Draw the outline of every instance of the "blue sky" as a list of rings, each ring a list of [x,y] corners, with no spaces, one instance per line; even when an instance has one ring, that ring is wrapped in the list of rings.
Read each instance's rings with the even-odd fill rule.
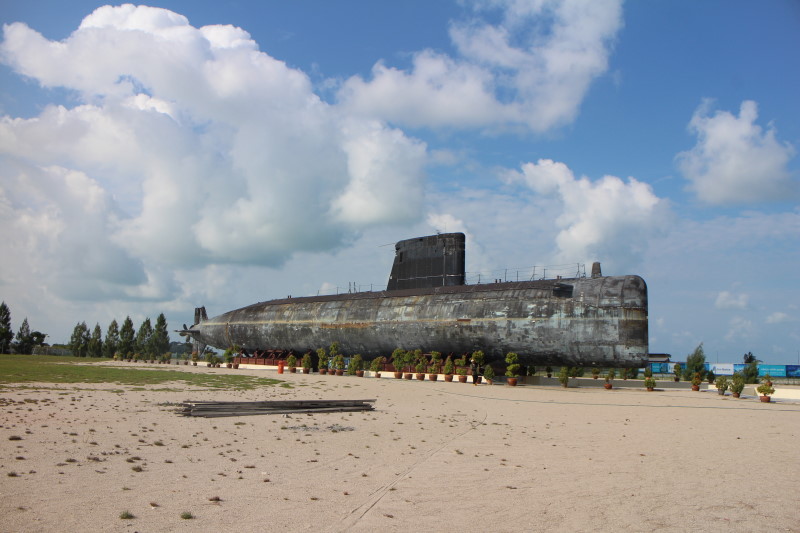
[[[738,362],[748,350],[770,363],[798,363],[800,344],[800,207],[798,194],[800,131],[800,3],[789,1],[534,2],[489,0],[473,2],[159,2],[144,6],[103,7],[101,2],[0,2],[0,234],[6,259],[0,263],[0,297],[11,307],[14,329],[25,316],[55,342],[67,340],[77,320],[102,326],[130,315],[136,324],[163,311],[173,327],[191,320],[194,305],[206,305],[212,315],[265,299],[330,291],[353,282],[381,287],[387,280],[394,241],[437,231],[464,231],[469,236],[467,270],[490,280],[502,272],[602,261],[605,274],[641,274],[650,288],[650,349],[681,360],[703,341],[709,361]]]

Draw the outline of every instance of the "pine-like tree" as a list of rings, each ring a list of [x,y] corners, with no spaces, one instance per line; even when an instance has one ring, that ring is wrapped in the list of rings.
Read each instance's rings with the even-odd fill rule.
[[[11,319],[10,310],[4,301],[0,305],[0,353],[9,353],[14,334],[11,327]]]
[[[88,328],[85,322],[80,322],[75,327],[72,334],[69,345],[72,355],[76,357],[84,357],[86,356],[89,340],[89,335]]]
[[[109,325],[107,330],[105,342],[103,344],[103,356],[109,358],[113,358],[118,348],[120,340],[119,331],[117,322],[114,318]]]
[[[705,379],[706,370],[705,367],[705,358],[703,346],[703,343],[700,343],[691,355],[688,356],[685,367],[683,371],[683,379],[689,381],[694,377],[695,373],[699,374],[701,379]]]
[[[127,316],[123,323],[119,333],[119,342],[117,351],[124,357],[126,357],[134,351],[135,347],[135,332],[132,320]]]
[[[16,340],[13,344],[15,352],[19,354],[30,354],[32,350],[33,345],[30,328],[26,317],[23,321],[16,335]]]
[[[167,322],[163,313],[158,316],[150,341],[152,353],[158,356],[162,355],[169,351],[170,341],[167,326]]]
[[[135,341],[136,351],[141,354],[150,356],[154,355],[150,341],[153,333],[152,326],[149,317],[143,321],[138,330]]]
[[[102,335],[101,328],[97,322],[96,325],[90,338],[87,347],[87,355],[90,357],[96,357],[98,358],[103,356],[103,350]]]

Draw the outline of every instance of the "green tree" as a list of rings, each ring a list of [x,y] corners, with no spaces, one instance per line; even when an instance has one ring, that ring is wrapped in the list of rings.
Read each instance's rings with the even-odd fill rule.
[[[89,340],[88,328],[85,322],[80,322],[75,327],[69,343],[69,347],[74,357],[84,357],[86,356]]]
[[[119,333],[119,340],[118,351],[125,357],[135,349],[135,332],[132,320],[127,316],[123,323]]]
[[[87,345],[87,353],[88,357],[98,358],[103,356],[103,352],[102,333],[99,324],[96,323],[96,325],[90,338]]]
[[[745,368],[741,372],[743,377],[746,384],[753,384],[758,383],[758,365],[759,361],[760,360],[756,359],[746,364]]]
[[[103,353],[105,357],[112,358],[118,349],[120,341],[120,335],[117,321],[114,318],[110,324],[109,324],[106,335],[106,339],[103,345]]]
[[[685,367],[683,371],[683,380],[691,380],[696,373],[699,374],[701,379],[704,379],[706,374],[705,365],[705,356],[703,348],[703,343],[700,343],[691,355],[688,356]]]
[[[11,326],[11,319],[10,310],[4,301],[0,305],[0,353],[7,353],[9,352],[14,335]]]
[[[150,339],[151,353],[158,355],[161,355],[165,353],[169,350],[170,342],[167,326],[167,322],[163,313],[158,316]]]
[[[753,352],[749,352],[743,355],[743,361],[745,364],[749,364],[754,362],[758,363],[760,361],[751,353]]]
[[[31,334],[28,322],[27,317],[23,321],[16,335],[16,340],[13,344],[15,352],[19,354],[31,354],[33,345],[32,341]]]
[[[135,341],[135,351],[144,355],[154,355],[152,349],[151,340],[153,333],[152,326],[149,317],[143,321],[138,330]]]

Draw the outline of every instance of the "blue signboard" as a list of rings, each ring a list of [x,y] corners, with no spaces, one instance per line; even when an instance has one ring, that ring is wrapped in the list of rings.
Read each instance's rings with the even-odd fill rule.
[[[786,377],[786,365],[758,365],[758,375],[761,376],[768,374],[773,377]]]
[[[786,365],[786,375],[787,377],[791,377],[800,378],[800,365]]]

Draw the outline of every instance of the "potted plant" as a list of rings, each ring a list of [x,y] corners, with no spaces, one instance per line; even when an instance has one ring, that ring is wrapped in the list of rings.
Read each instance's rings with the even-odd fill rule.
[[[700,384],[702,383],[702,379],[699,373],[697,372],[696,371],[691,381],[692,385],[692,390],[695,391],[699,391],[700,389]]]
[[[455,361],[456,367],[456,372],[458,376],[459,383],[467,383],[467,372],[468,368],[466,366],[466,358],[467,357],[463,356]]]
[[[507,364],[505,375],[508,377],[507,381],[508,385],[513,386],[517,386],[518,378],[520,371],[519,357],[517,353],[513,352],[506,353],[505,361]]]
[[[232,368],[233,364],[233,354],[232,350],[229,348],[225,350],[223,357],[227,368]]]
[[[551,378],[552,376],[552,367],[550,366],[546,366],[545,369],[546,374],[547,378]]]
[[[363,377],[364,373],[363,366],[363,360],[361,354],[356,354],[351,357],[350,362],[348,366],[348,375],[355,375],[358,377]]]
[[[775,390],[772,384],[771,380],[766,380],[770,376],[765,374],[764,378],[763,383],[755,389],[760,393],[760,402],[770,402],[771,400],[770,395],[774,394]]]
[[[193,366],[197,366],[197,363],[199,358],[198,353],[197,351],[193,351],[191,354],[191,358],[192,364]]]
[[[414,355],[416,362],[415,371],[416,369],[416,380],[424,380],[427,367],[427,360],[420,349],[414,350]]]
[[[431,365],[434,367],[434,371],[437,375],[441,371],[442,361],[442,354],[437,351],[431,351],[430,355],[431,359]]]
[[[394,372],[394,376],[397,380],[402,378],[404,362],[405,352],[402,348],[397,348],[392,352],[391,358],[392,364],[395,370]]]
[[[723,395],[724,397],[725,392],[728,388],[729,384],[726,376],[721,376],[716,379],[716,386],[719,395]]]
[[[452,382],[454,369],[454,365],[451,357],[449,356],[445,359],[444,368],[444,378],[446,382]]]
[[[477,365],[478,369],[484,366],[485,360],[485,355],[483,351],[477,350],[472,353],[472,358]],[[480,375],[478,375],[476,379],[476,383],[479,384],[483,381]]]
[[[715,374],[714,374],[713,370],[709,369],[706,374],[706,379],[709,384],[713,384],[716,378]]]
[[[386,361],[386,358],[382,356],[379,356],[372,360],[370,366],[370,370],[375,373],[376,378],[381,378],[381,371]]]
[[[438,377],[439,365],[434,364],[432,360],[431,363],[427,368],[428,378],[431,381],[437,381]]]
[[[569,367],[563,366],[559,372],[557,378],[564,388],[568,388],[569,376]]]
[[[297,360],[295,355],[293,353],[289,353],[291,354],[287,357],[286,364],[289,369],[290,374],[291,373],[296,373]]]
[[[676,363],[673,370],[674,376],[674,381],[679,383],[681,375],[682,371],[680,363]]]
[[[607,373],[605,379],[604,388],[608,390],[612,389],[613,387],[613,383],[612,383],[616,375],[615,369],[614,368],[610,368]]]
[[[762,378],[762,383],[772,386],[773,385],[771,375],[768,373],[766,373]]]
[[[598,367],[593,367],[591,371],[593,379],[598,379],[600,372],[600,368]]]
[[[337,376],[342,376],[344,373],[345,363],[343,354],[337,353],[333,358],[333,365],[335,369]]]
[[[732,377],[730,387],[729,387],[731,391],[734,398],[739,398],[744,388],[745,384],[745,380],[743,375],[739,372],[735,372]]]
[[[647,391],[653,391],[656,383],[655,379],[651,376],[649,376],[644,378],[644,385]]]
[[[311,353],[310,351],[307,351],[301,359],[301,365],[304,374],[309,374],[312,366]]]
[[[317,349],[318,362],[319,374],[324,375],[328,373],[328,367],[329,361],[327,353],[324,347]]]

